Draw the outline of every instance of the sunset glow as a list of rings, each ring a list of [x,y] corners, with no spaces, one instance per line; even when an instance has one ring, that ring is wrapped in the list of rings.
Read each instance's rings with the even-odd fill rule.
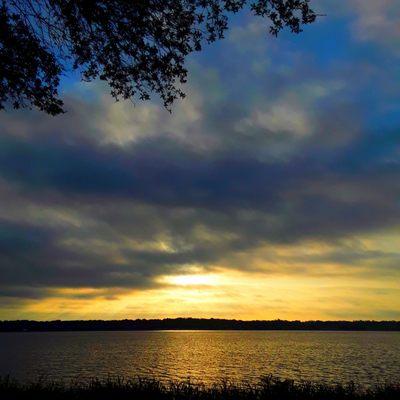
[[[165,277],[164,281],[173,285],[182,286],[213,286],[218,284],[218,278],[212,275],[178,275],[174,276],[169,276]]]

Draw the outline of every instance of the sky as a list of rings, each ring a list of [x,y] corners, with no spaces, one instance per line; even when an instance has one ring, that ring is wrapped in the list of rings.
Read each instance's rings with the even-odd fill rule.
[[[33,110],[0,112],[0,319],[59,319],[199,317],[250,319],[379,319],[400,319],[400,6],[397,0],[313,0],[313,9],[324,15],[297,36],[285,31],[276,38],[269,35],[265,20],[243,13],[232,19],[226,38],[187,58],[188,82],[183,88],[188,97],[175,103],[170,114],[156,98],[148,102],[115,102],[101,83],[83,83],[73,77],[63,77],[62,92],[67,113],[55,118]]]

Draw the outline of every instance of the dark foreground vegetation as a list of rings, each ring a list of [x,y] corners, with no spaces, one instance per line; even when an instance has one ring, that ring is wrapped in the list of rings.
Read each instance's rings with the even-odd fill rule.
[[[179,318],[173,319],[165,319],[107,320],[43,321],[30,321],[26,320],[8,321],[0,321],[0,332],[31,331],[103,331],[126,330],[315,330],[358,331],[400,331],[400,321],[294,321],[276,320],[266,321],[258,320],[250,321],[218,319]]]
[[[400,399],[400,384],[378,386],[371,388],[361,388],[353,384],[343,385],[330,385],[305,382],[296,383],[290,380],[283,380],[269,376],[261,379],[258,384],[239,385],[226,381],[209,386],[190,383],[189,381],[164,384],[157,380],[141,379],[114,379],[100,380],[96,379],[87,381],[75,382],[68,384],[54,382],[40,381],[35,383],[21,384],[9,378],[0,378],[0,398],[7,400],[18,399],[38,399],[42,400],[53,399],[94,399],[98,400],[105,399],[122,399],[177,400],[276,400],[347,400],[371,400],[375,399],[394,400]]]

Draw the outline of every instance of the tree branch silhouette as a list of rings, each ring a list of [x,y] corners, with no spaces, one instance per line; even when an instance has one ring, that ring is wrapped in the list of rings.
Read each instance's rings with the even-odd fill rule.
[[[88,81],[99,79],[107,82],[114,99],[133,99],[148,100],[152,94],[158,94],[167,110],[176,99],[185,97],[180,85],[186,83],[187,71],[183,63],[190,53],[201,50],[204,45],[223,38],[228,26],[228,17],[247,7],[256,15],[270,20],[270,32],[275,36],[285,27],[298,34],[304,25],[313,22],[317,17],[309,5],[309,0],[96,0],[0,0],[0,109],[34,107],[52,115],[63,113],[63,104],[58,92],[61,74],[71,69],[79,71],[83,80]]]

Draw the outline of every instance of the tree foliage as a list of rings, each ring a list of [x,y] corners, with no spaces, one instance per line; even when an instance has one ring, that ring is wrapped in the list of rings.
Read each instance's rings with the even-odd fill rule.
[[[84,81],[99,79],[107,82],[115,98],[148,100],[153,92],[159,95],[167,109],[174,100],[185,95],[180,88],[186,81],[187,71],[184,65],[186,56],[194,51],[200,51],[203,45],[222,38],[228,26],[228,16],[248,7],[254,15],[264,17],[270,21],[270,32],[276,36],[285,26],[295,33],[301,32],[302,25],[313,22],[316,17],[307,0],[62,0],[0,0],[0,109],[7,107],[35,107],[54,116],[63,112],[63,103],[58,94],[60,75],[72,69],[79,71]]]

